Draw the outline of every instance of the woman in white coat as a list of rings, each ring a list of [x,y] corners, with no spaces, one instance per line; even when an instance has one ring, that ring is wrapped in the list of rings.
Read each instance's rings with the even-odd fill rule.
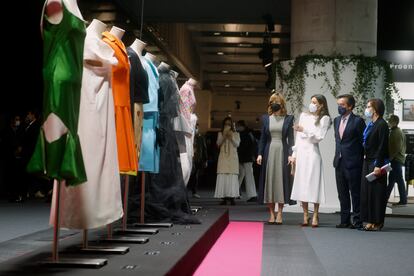
[[[293,127],[297,132],[295,144],[292,155],[289,159],[289,163],[296,163],[291,199],[301,201],[304,215],[302,226],[309,226],[308,202],[314,203],[314,211],[312,221],[312,227],[318,227],[319,223],[318,210],[319,212],[319,204],[325,201],[324,181],[323,172],[322,160],[319,148],[319,144],[324,138],[331,124],[326,98],[322,95],[318,94],[311,97],[311,102],[309,106],[309,112],[303,112],[300,116],[299,123]]]
[[[221,132],[218,133],[217,144],[220,148],[217,169],[217,176],[215,193],[214,197],[222,199],[221,205],[226,205],[227,201],[230,201],[231,205],[235,205],[234,199],[239,196],[239,184],[238,180],[239,168],[237,149],[240,143],[240,137],[238,132],[236,132],[234,124],[231,117],[226,117],[223,121]]]

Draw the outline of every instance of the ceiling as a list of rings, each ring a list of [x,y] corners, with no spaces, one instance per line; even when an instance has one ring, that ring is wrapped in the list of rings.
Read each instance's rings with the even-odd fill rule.
[[[247,94],[268,93],[273,88],[269,85],[271,76],[264,66],[264,62],[258,53],[263,49],[264,37],[266,29],[274,27],[273,31],[267,33],[269,50],[273,55],[273,60],[289,58],[290,38],[290,0],[256,0],[253,5],[250,0],[230,0],[222,1],[216,0],[204,1],[178,0],[171,1],[155,0],[144,2],[143,18],[144,20],[142,37],[140,36],[142,0],[110,0],[104,1],[91,0],[78,2],[87,21],[96,18],[110,25],[115,25],[128,31],[129,35],[123,39],[126,45],[130,44],[136,36],[149,44],[146,50],[157,56],[158,60],[174,66],[176,70],[180,72],[181,80],[191,77],[201,81],[202,88],[211,90],[218,93],[230,93]],[[174,24],[181,24],[173,32],[171,29]],[[183,46],[190,54],[181,53]]]

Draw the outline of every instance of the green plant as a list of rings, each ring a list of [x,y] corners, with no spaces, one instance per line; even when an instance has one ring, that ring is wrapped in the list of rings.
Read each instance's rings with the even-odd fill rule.
[[[352,93],[356,99],[357,103],[355,113],[362,114],[367,100],[374,96],[375,87],[379,75],[381,75],[384,85],[382,93],[387,109],[387,113],[391,111],[393,104],[393,94],[396,94],[398,99],[398,92],[393,82],[393,78],[389,63],[376,57],[368,57],[361,55],[344,56],[336,54],[329,56],[316,55],[312,54],[299,56],[292,61],[289,61],[286,67],[290,70],[285,69],[281,61],[274,62],[274,70],[276,73],[276,78],[280,80],[281,87],[284,91],[286,99],[291,105],[293,112],[300,112],[303,105],[303,97],[305,90],[305,77],[322,78],[323,82],[321,89],[325,86],[335,98],[337,96],[343,82],[341,76],[345,68],[351,64],[355,66],[356,77],[353,84],[353,89]],[[312,65],[314,73],[310,75],[308,69],[308,65]],[[328,76],[327,66],[331,66],[332,72],[332,76]],[[317,65],[323,69],[319,72],[315,72]]]

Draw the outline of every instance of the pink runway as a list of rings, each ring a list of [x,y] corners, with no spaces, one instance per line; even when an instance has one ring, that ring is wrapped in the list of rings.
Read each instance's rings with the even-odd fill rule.
[[[222,275],[236,275],[240,276],[247,275],[251,276],[260,275],[261,271],[262,255],[263,227],[263,223],[253,222],[230,222],[226,229],[214,245],[196,271],[194,275],[198,276],[211,275],[219,276]]]

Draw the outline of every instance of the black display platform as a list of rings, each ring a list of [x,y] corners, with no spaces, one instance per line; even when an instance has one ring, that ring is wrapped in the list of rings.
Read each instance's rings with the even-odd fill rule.
[[[110,276],[133,275],[192,275],[210,249],[229,223],[229,214],[227,209],[211,209],[201,209],[195,216],[203,223],[195,225],[175,225],[171,228],[160,228],[158,234],[149,236],[150,240],[145,244],[121,244],[130,248],[128,254],[120,255],[96,254],[74,253],[73,248],[78,246],[81,239],[80,233],[60,241],[60,258],[103,258],[108,260],[107,266],[97,269],[73,268],[55,268],[43,266],[39,263],[50,256],[51,244],[42,248],[10,260],[0,263],[0,275],[73,275],[80,276],[89,275]],[[103,244],[99,242],[99,238],[105,235],[105,230],[103,229],[90,234],[90,245]]]

